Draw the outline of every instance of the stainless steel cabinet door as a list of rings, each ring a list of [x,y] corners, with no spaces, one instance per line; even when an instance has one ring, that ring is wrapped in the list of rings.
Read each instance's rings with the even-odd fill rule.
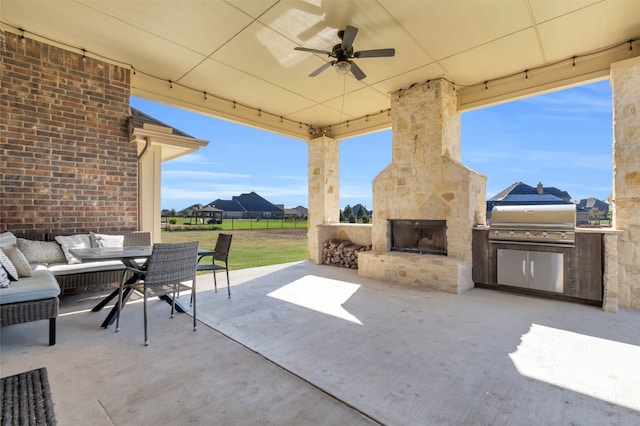
[[[497,284],[547,291],[559,293],[563,293],[564,289],[564,254],[560,253],[505,249],[497,249]]]
[[[528,288],[529,272],[528,251],[524,250],[498,249],[497,252],[497,284]]]
[[[561,253],[546,252],[528,251],[529,275],[530,277],[529,288],[559,293],[563,293],[564,289],[564,255]]]

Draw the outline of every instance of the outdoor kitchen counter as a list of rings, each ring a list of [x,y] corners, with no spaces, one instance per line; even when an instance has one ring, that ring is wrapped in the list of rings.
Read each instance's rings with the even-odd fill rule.
[[[601,306],[603,302],[604,251],[604,234],[620,234],[622,232],[609,228],[576,228],[575,247],[541,246],[531,246],[506,242],[489,242],[489,226],[480,225],[473,228],[473,280],[476,286],[533,295],[586,303]],[[543,291],[501,284],[497,282],[497,249],[534,251],[538,252],[559,253],[563,254],[564,262],[564,285],[562,293]]]

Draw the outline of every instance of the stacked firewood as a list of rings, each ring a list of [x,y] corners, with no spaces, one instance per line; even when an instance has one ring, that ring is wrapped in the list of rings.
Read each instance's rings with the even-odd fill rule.
[[[334,239],[323,242],[322,258],[324,264],[354,269],[358,269],[358,260],[359,252],[366,251],[371,251],[371,245],[364,245],[354,244],[350,241],[346,240],[341,240]]]

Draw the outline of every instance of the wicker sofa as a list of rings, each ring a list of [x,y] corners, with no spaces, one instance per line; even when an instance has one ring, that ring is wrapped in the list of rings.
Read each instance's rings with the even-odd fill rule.
[[[0,326],[12,325],[27,322],[49,319],[49,345],[54,345],[56,337],[56,320],[58,313],[59,300],[58,296],[67,292],[111,287],[119,285],[125,265],[118,261],[110,262],[97,262],[74,264],[59,263],[55,264],[31,264],[32,276],[28,277],[21,277],[7,288],[0,288]],[[151,244],[151,236],[149,232],[128,231],[116,232],[123,237],[123,246],[142,246]],[[29,241],[50,242],[55,241],[56,234],[50,233],[15,233],[16,238]]]

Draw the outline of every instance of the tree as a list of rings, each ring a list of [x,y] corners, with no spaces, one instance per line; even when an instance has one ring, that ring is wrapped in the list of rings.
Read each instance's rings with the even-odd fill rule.
[[[594,207],[589,210],[589,217],[594,220],[595,220],[597,225],[599,225],[601,220],[605,218],[605,216],[603,212],[599,209],[596,207]]]
[[[346,205],[344,209],[343,214],[344,220],[351,222],[350,218],[353,216],[353,211],[350,205]]]

